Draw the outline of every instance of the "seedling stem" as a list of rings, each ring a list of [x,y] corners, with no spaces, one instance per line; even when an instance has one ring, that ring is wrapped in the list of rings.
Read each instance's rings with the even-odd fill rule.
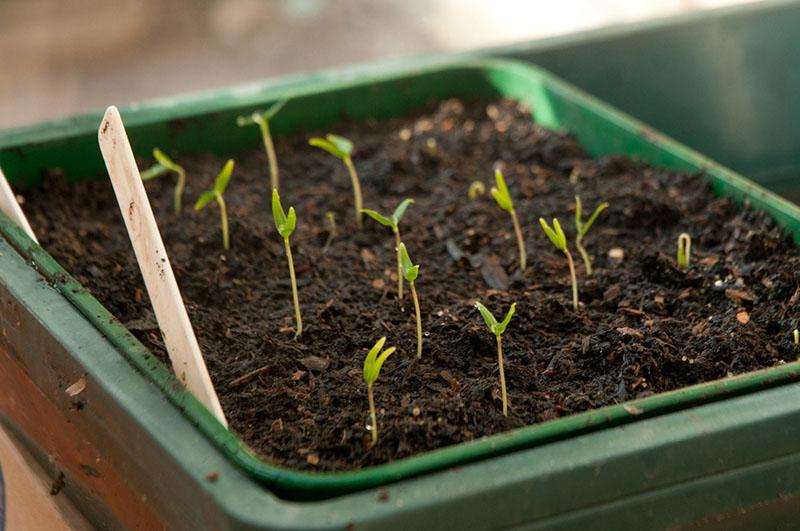
[[[155,165],[141,173],[142,180],[147,181],[159,176],[169,171],[176,173],[178,177],[174,191],[174,208],[176,213],[180,213],[182,206],[182,196],[185,188],[186,176],[184,168],[173,161],[159,149],[155,148],[152,153],[157,163]]]
[[[229,159],[216,178],[213,189],[203,192],[193,207],[197,211],[203,208],[212,200],[216,200],[219,206],[223,243],[223,247],[226,251],[230,249],[229,232],[226,204],[224,200],[224,193],[230,180],[234,165],[234,161]]]
[[[582,220],[582,205],[580,196],[575,196],[576,209],[575,212],[576,238],[576,246],[583,260],[587,276],[592,276],[592,269],[590,256],[582,244],[582,238],[588,231],[600,213],[608,207],[608,203],[604,202],[599,205],[585,223]]]
[[[370,350],[364,360],[363,373],[363,377],[367,386],[369,408],[371,427],[371,439],[373,447],[377,443],[378,437],[378,430],[375,406],[373,392],[373,386],[379,375],[383,364],[390,355],[396,351],[395,347],[391,347],[381,352],[386,341],[386,337],[381,337]]]
[[[269,125],[270,120],[279,112],[288,101],[288,99],[284,99],[277,102],[264,112],[255,112],[248,117],[244,116],[238,117],[237,123],[240,127],[254,124],[258,125],[262,135],[262,138],[269,165],[271,189],[279,189],[279,170],[273,142]]]
[[[502,172],[498,169],[495,170],[496,186],[489,190],[500,208],[506,211],[511,215],[516,237],[519,252],[520,270],[524,271],[526,267],[526,252],[525,245],[520,226],[510,195],[504,180]]]
[[[302,320],[299,302],[298,292],[292,253],[289,238],[296,226],[296,214],[293,207],[289,208],[288,214],[285,213],[281,204],[278,190],[274,188],[272,198],[272,209],[275,226],[284,241],[289,269],[296,320],[296,338],[302,335]]]
[[[496,337],[498,360],[499,375],[501,390],[502,407],[503,415],[507,416],[508,403],[505,378],[502,345],[502,336],[515,312],[516,302],[512,304],[505,318],[502,322],[498,322],[487,308],[481,303],[476,301],[475,306],[479,311],[489,329]]]
[[[685,233],[681,233],[678,238],[677,247],[677,261],[680,268],[684,269],[688,269],[690,265],[691,255],[691,238],[689,234]]]
[[[374,210],[368,209],[362,209],[361,212],[367,215],[376,221],[383,225],[391,228],[393,232],[395,240],[395,247],[397,258],[398,296],[399,301],[403,299],[403,276],[400,249],[401,241],[399,230],[399,224],[408,206],[414,203],[414,199],[410,198],[406,198],[397,206],[392,215],[388,217],[381,214]]]
[[[416,325],[417,331],[417,357],[421,359],[422,351],[422,334],[420,306],[415,287],[415,281],[419,273],[419,266],[412,263],[406,248],[405,244],[401,242],[398,246],[399,252],[401,259],[404,277],[409,283],[414,304],[415,310]]]
[[[353,143],[346,138],[333,134],[329,134],[324,138],[314,137],[309,140],[309,144],[324,150],[343,161],[349,172],[354,196],[355,215],[358,229],[362,229],[362,196],[360,182],[357,172],[351,157],[353,149]]]
[[[543,218],[539,218],[540,225],[551,241],[556,248],[564,253],[567,259],[571,278],[573,307],[576,312],[579,306],[578,297],[577,279],[573,259],[567,245],[566,236],[560,224],[556,218],[553,219],[553,227],[551,228]]]

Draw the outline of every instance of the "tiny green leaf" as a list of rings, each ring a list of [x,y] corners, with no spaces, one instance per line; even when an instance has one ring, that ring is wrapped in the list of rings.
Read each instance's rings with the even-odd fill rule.
[[[509,323],[515,312],[516,303],[512,303],[511,307],[510,307],[504,320],[497,325],[497,330],[496,334],[501,335],[504,333]]]
[[[475,306],[479,311],[485,322],[488,328],[494,333],[498,323],[494,317],[488,309],[481,303],[476,301]]]
[[[397,206],[392,216],[394,221],[395,225],[400,225],[399,224],[407,209],[409,205],[410,205],[416,202],[413,198],[406,198]]]
[[[399,246],[399,249],[404,276],[409,283],[414,282],[418,276],[419,272],[419,265],[414,265],[411,260],[407,251],[405,244],[401,242]]]
[[[539,218],[540,225],[551,241],[556,248],[563,252],[566,252],[567,248],[566,236],[561,227],[560,224],[556,218],[553,219],[553,228],[551,228],[543,218]]]
[[[201,209],[216,198],[217,195],[215,191],[207,191],[202,193],[199,197],[197,201],[194,206],[194,208],[196,211]]]
[[[580,196],[575,196],[576,208],[575,218],[576,222],[576,228],[578,236],[582,237],[587,233],[597,218],[609,205],[606,201],[599,205],[585,223],[582,220],[582,205]]]
[[[498,169],[495,170],[496,185],[490,191],[500,208],[508,212],[513,211],[513,203],[503,177],[502,172]]]
[[[284,212],[280,199],[278,191],[274,189],[272,196],[272,209],[275,226],[281,236],[285,239],[289,238],[296,226],[296,214],[293,207],[289,208],[288,217]]]
[[[155,164],[155,165],[146,170],[141,173],[141,177],[143,181],[148,181],[170,171],[168,168],[160,164]]]
[[[677,247],[677,261],[680,268],[687,269],[689,268],[691,257],[691,238],[689,234],[685,233],[681,233],[678,238]]]
[[[361,209],[361,212],[367,215],[376,221],[383,225],[390,227],[394,229],[396,227],[396,223],[392,220],[382,215],[376,211],[369,209]]]
[[[353,149],[353,143],[348,139],[339,135],[331,134],[326,135],[326,139],[337,148],[340,152],[345,154],[347,157],[351,156]]]
[[[223,195],[230,181],[230,180],[234,166],[234,161],[230,158],[226,163],[223,168],[217,176],[215,180],[214,189],[219,195]]]
[[[179,172],[183,171],[183,168],[170,159],[170,158],[159,149],[154,147],[153,152],[153,156],[158,163],[159,164],[174,172]]]
[[[287,97],[280,100],[275,103],[264,112],[262,114],[263,118],[268,121],[272,119],[277,113],[281,111],[283,107],[287,104],[290,98]]]
[[[363,368],[363,376],[367,385],[372,385],[378,378],[383,364],[390,355],[396,351],[396,347],[390,347],[381,352],[386,341],[386,337],[384,336],[376,342],[376,343],[370,350],[365,358]]]
[[[485,186],[483,182],[479,181],[475,181],[469,186],[468,193],[468,197],[470,201],[476,200],[478,196],[481,196],[485,194]]]

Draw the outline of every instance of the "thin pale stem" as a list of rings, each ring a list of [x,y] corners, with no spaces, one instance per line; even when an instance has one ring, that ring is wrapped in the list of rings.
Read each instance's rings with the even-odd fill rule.
[[[497,344],[498,360],[499,372],[501,391],[503,414],[505,416],[507,416],[507,397],[506,384],[504,372],[504,367],[502,346],[501,335],[496,335]]]
[[[174,205],[176,214],[181,212],[182,206],[182,196],[185,188],[185,184],[186,178],[185,171],[182,170],[177,172],[178,178],[174,192]]]
[[[576,238],[576,246],[584,262],[585,270],[587,276],[592,276],[592,269],[590,256],[582,244],[582,240],[580,236]]]
[[[289,268],[292,291],[296,320],[296,337],[299,337],[302,333],[302,321],[300,309],[297,285],[291,249],[288,237],[284,241]]]
[[[368,384],[368,398],[370,415],[371,425],[371,435],[372,445],[375,445],[377,443],[378,435],[378,431],[375,406],[374,404],[373,389],[372,384]]]
[[[226,205],[224,199],[221,194],[217,194],[216,199],[219,205],[221,222],[221,226],[224,250],[228,251],[230,249],[228,221]]]
[[[576,275],[575,268],[572,256],[568,249],[565,252],[568,262],[569,267],[572,286],[572,292],[573,306],[574,310],[578,311],[578,293],[577,280]]]
[[[355,210],[357,226],[359,230],[362,228],[362,199],[361,188],[359,178],[354,165],[350,157],[346,157],[344,161],[348,169],[351,179],[353,189],[355,206]]]
[[[396,249],[397,263],[398,289],[398,299],[401,300],[403,299],[403,279],[401,258],[400,251],[400,245],[401,241],[399,231],[399,229],[393,229],[395,238]]]
[[[410,285],[412,297],[414,303],[416,320],[417,332],[417,357],[421,359],[422,351],[422,333],[421,316],[420,307],[416,290],[414,282],[410,282]]]
[[[274,147],[268,122],[265,120],[259,120],[258,124],[261,130],[264,145],[268,160],[270,173],[270,180],[272,189],[279,190],[279,171]]]
[[[512,218],[513,223],[515,232],[519,251],[520,269],[524,271],[526,268],[526,262],[527,260],[524,239],[522,235],[521,229],[516,211],[512,209],[510,213]]]

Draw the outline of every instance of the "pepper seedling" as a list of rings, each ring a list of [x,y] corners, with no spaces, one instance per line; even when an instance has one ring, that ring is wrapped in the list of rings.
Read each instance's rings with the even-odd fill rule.
[[[526,266],[526,254],[525,245],[517,215],[510,195],[504,180],[502,172],[498,169],[495,169],[496,186],[491,188],[490,192],[500,208],[508,212],[511,216],[516,236],[519,252],[520,270],[525,270]]]
[[[159,149],[155,148],[152,153],[157,163],[140,174],[143,181],[147,181],[171,171],[177,174],[178,177],[174,192],[174,208],[176,213],[180,213],[182,206],[182,198],[185,187],[186,175],[184,168],[173,161]]]
[[[422,349],[422,332],[420,306],[415,286],[415,281],[419,273],[419,266],[412,263],[406,248],[405,244],[401,242],[398,247],[402,263],[403,275],[409,283],[411,291],[412,299],[414,303],[416,320],[417,334],[417,357],[421,359]]]
[[[289,238],[296,226],[296,214],[294,208],[290,207],[287,215],[282,207],[278,190],[273,188],[272,201],[272,211],[275,225],[277,230],[284,241],[289,269],[296,320],[296,338],[302,334],[302,320],[299,302],[298,292],[293,260]]]
[[[199,197],[194,206],[195,211],[198,211],[204,207],[213,200],[217,201],[220,211],[221,226],[223,242],[223,246],[226,251],[230,249],[227,211],[225,202],[223,197],[230,180],[234,166],[234,161],[230,158],[215,179],[215,183],[213,189],[203,192]]]
[[[468,191],[468,198],[470,201],[474,201],[480,196],[484,196],[486,189],[484,183],[480,181],[475,181],[470,184]]]
[[[400,249],[401,242],[399,230],[399,224],[408,206],[414,203],[414,199],[410,198],[405,198],[396,208],[390,217],[386,217],[374,210],[366,209],[361,209],[361,212],[367,215],[379,223],[392,229],[395,239],[395,245],[397,258],[398,294],[398,299],[403,300],[403,286]]]
[[[285,105],[289,100],[286,98],[277,102],[265,111],[258,111],[253,113],[249,116],[239,116],[236,124],[240,127],[251,125],[258,125],[260,129],[264,146],[268,160],[270,175],[271,189],[279,189],[279,170],[269,124],[274,117]]]
[[[800,330],[796,329],[794,329],[793,334],[794,343],[796,347],[800,347]]]
[[[685,233],[681,233],[678,238],[677,243],[677,262],[679,267],[683,269],[688,269],[690,265],[691,255],[691,238],[689,234]]]
[[[511,306],[502,322],[498,322],[489,310],[482,304],[476,301],[475,306],[479,311],[489,329],[496,337],[499,372],[501,391],[503,415],[507,417],[507,395],[504,371],[502,344],[502,336],[515,312],[516,303],[512,303]]]
[[[325,215],[328,225],[328,235],[324,245],[321,252],[325,254],[330,247],[338,233],[336,224],[335,215],[334,211],[328,211]]]
[[[356,220],[358,228],[362,229],[362,198],[360,182],[356,169],[352,161],[351,156],[353,149],[353,145],[351,141],[343,137],[329,133],[325,138],[314,137],[309,140],[309,144],[322,149],[343,161],[350,175],[353,189]]]
[[[377,444],[378,435],[378,431],[376,415],[373,392],[373,386],[379,376],[382,366],[388,357],[397,350],[394,346],[382,351],[384,345],[386,341],[386,337],[381,337],[369,351],[364,361],[363,370],[363,376],[364,380],[367,385],[369,409],[371,424],[371,435],[372,445]]]
[[[556,218],[553,219],[553,227],[551,228],[543,218],[539,218],[540,225],[555,247],[566,255],[569,267],[572,286],[572,290],[573,306],[574,310],[578,310],[578,293],[577,282],[574,264],[571,254],[567,246],[566,236],[560,224]]]
[[[595,210],[585,223],[582,220],[582,205],[580,196],[575,196],[575,201],[576,207],[575,214],[576,238],[576,246],[583,260],[587,276],[591,276],[592,272],[591,260],[588,253],[582,244],[582,239],[599,215],[604,210],[609,206],[607,202],[601,203]]]

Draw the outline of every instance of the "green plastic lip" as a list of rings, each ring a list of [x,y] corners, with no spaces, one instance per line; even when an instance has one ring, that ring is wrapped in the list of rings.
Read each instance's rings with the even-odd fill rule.
[[[343,108],[357,119],[390,117],[430,100],[451,97],[510,97],[529,104],[537,121],[548,128],[570,130],[593,155],[623,153],[674,169],[707,172],[717,193],[749,201],[753,207],[766,211],[800,242],[800,209],[738,175],[606,105],[536,67],[511,61],[479,60],[405,70],[399,67],[372,76],[316,79],[308,85],[275,88],[253,87],[179,98],[123,110],[136,151],[147,152],[156,144],[183,150],[216,150],[230,153],[258,144],[257,133],[236,127],[235,117],[290,95],[292,99],[276,119],[274,129],[284,133],[308,127],[319,127],[337,121]],[[155,384],[221,451],[253,477],[287,497],[318,498],[359,490],[620,424],[800,379],[800,363],[796,362],[578,414],[360,470],[337,473],[298,472],[261,461],[237,436],[223,428],[204,407],[177,382],[172,373],[51,257],[1,214],[0,233],[146,377]],[[16,180],[37,181],[48,160],[57,160],[65,173],[75,178],[100,172],[103,167],[96,147],[96,129],[100,115],[86,115],[52,127],[46,124],[21,131],[0,132],[0,162]]]

